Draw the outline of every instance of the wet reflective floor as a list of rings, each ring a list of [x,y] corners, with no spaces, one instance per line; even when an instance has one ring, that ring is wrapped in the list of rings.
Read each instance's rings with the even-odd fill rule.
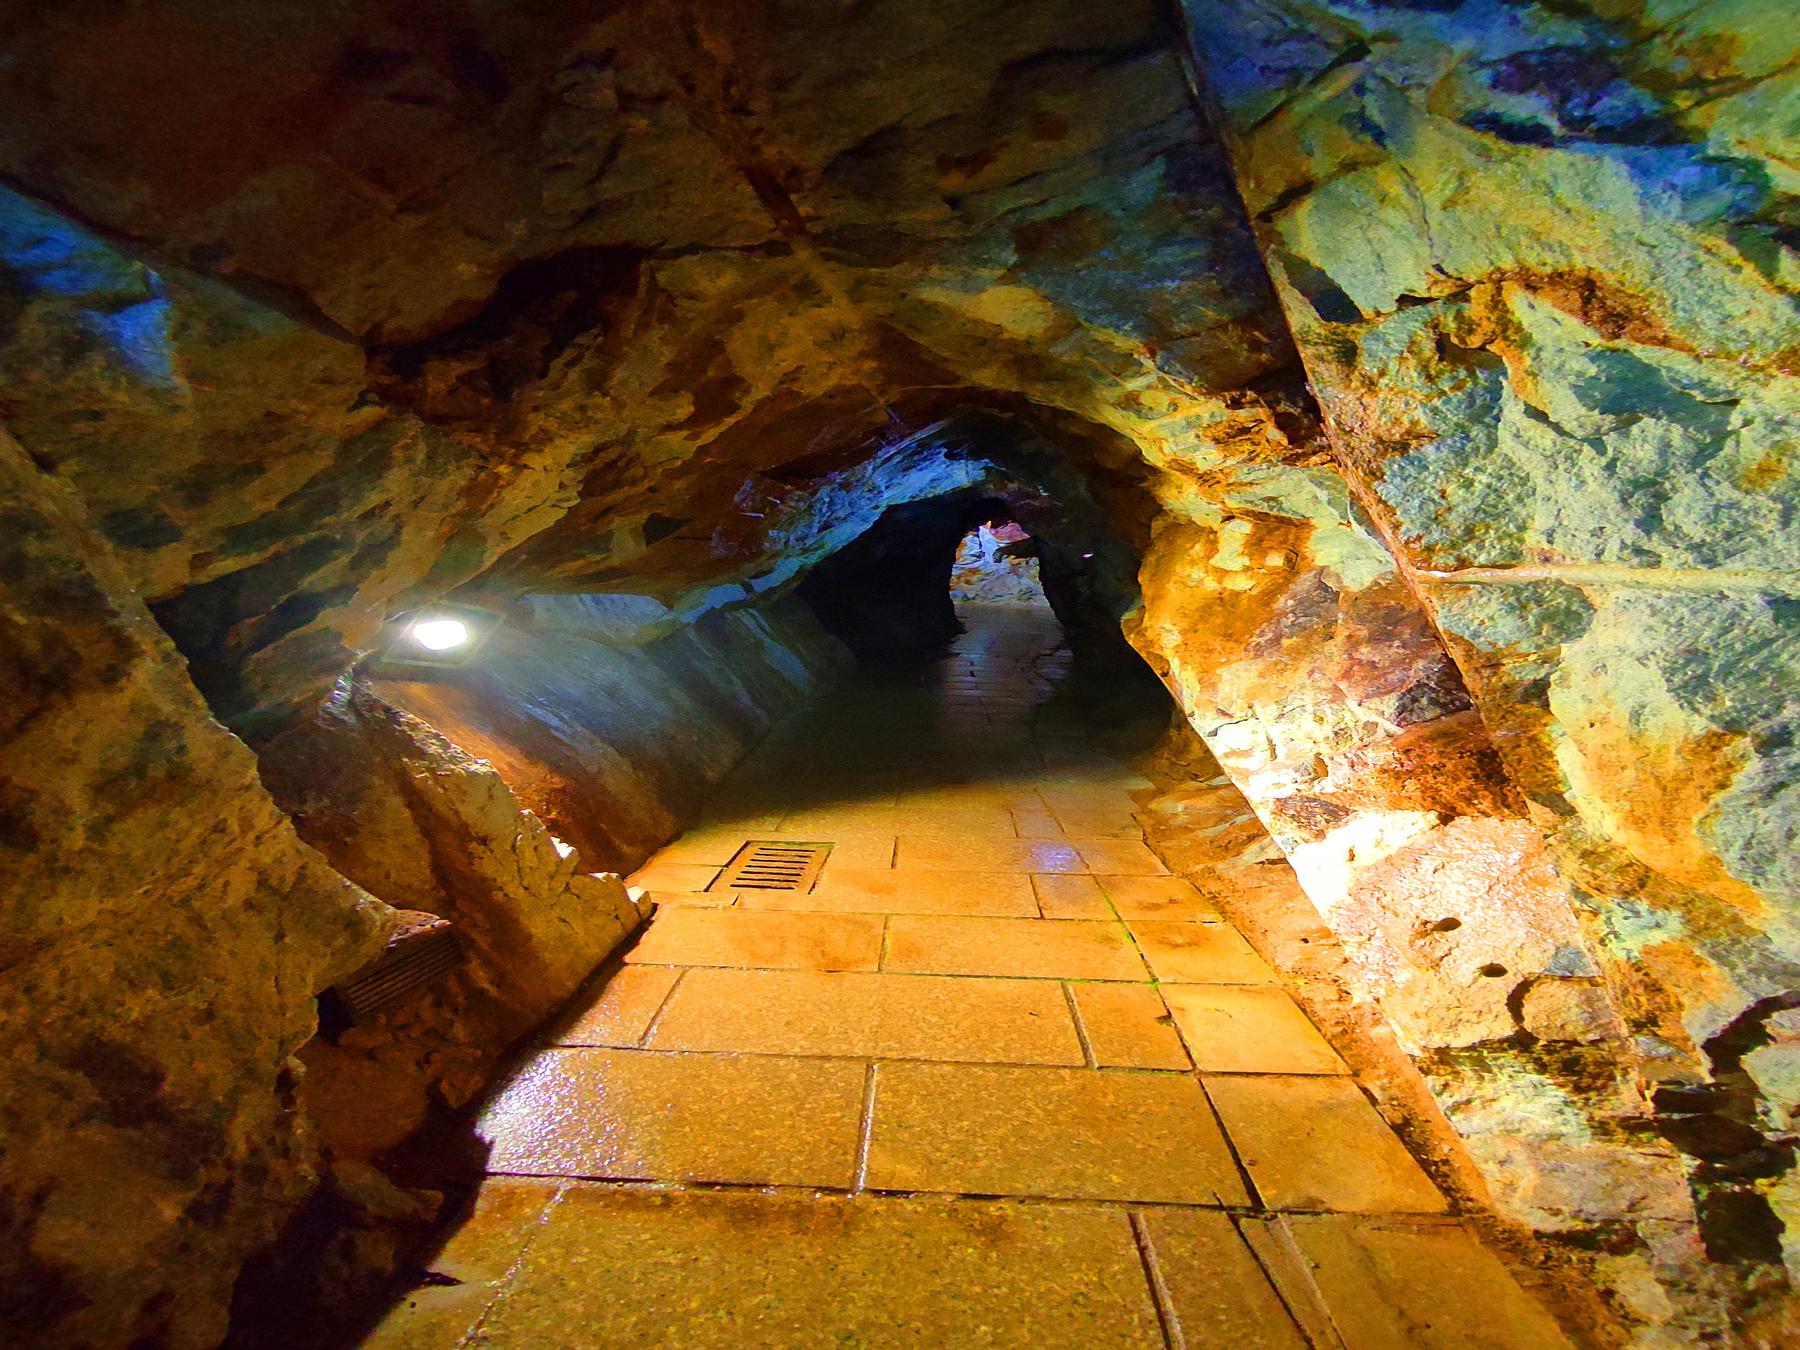
[[[969,605],[952,656],[918,674],[860,678],[758,751],[716,796],[703,819],[632,878],[659,902],[655,917],[612,972],[584,995],[481,1112],[490,1178],[421,1286],[392,1310],[367,1343],[382,1346],[530,1346],[1545,1347],[1565,1344],[1553,1323],[1461,1225],[1322,1036],[1247,942],[1145,845],[1135,813],[1147,782],[1097,746],[1093,729],[1056,697],[1070,659],[1047,610]],[[732,882],[731,863],[751,841],[828,850],[799,890]]]

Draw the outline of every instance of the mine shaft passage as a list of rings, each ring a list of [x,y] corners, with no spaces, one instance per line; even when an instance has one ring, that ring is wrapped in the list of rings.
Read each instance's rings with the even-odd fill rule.
[[[0,79],[0,1333],[36,1347],[269,1350],[405,1347],[1215,1346],[1555,1349],[1560,1325],[1591,1350],[1800,1343],[1800,66],[1795,0],[603,0],[77,2],[6,5]]]
[[[752,1318],[767,1345],[805,1344],[818,1328],[857,1344],[967,1344],[975,1326],[1006,1321],[1023,1344],[1160,1347],[1169,1319],[1232,1344],[1303,1345],[1301,1325],[1325,1310],[1283,1301],[1266,1240],[1288,1213],[1327,1303],[1368,1297],[1357,1274],[1372,1252],[1399,1253],[1418,1278],[1389,1293],[1394,1317],[1457,1306],[1471,1281],[1481,1288],[1485,1343],[1531,1348],[1561,1344],[1554,1327],[1468,1234],[1438,1218],[1446,1201],[1361,1092],[1356,1076],[1237,928],[1144,842],[1156,812],[1201,810],[1225,829],[1211,875],[1257,869],[1259,830],[1230,787],[1193,783],[1159,686],[1128,708],[1084,694],[1063,630],[1033,576],[1023,530],[984,522],[952,543],[955,633],[946,644],[865,661],[838,689],[759,747],[713,796],[696,822],[630,878],[656,908],[642,935],[553,1022],[474,1118],[487,1176],[431,1268],[452,1274],[486,1251],[524,1254],[476,1293],[416,1295],[388,1312],[373,1341],[402,1340],[423,1316],[448,1346],[473,1325],[506,1343],[549,1344],[578,1318],[585,1345],[739,1345]]]

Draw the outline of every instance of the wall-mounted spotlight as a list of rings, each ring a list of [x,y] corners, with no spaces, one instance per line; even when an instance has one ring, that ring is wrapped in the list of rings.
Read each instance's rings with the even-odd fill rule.
[[[456,667],[466,665],[503,620],[498,612],[464,604],[441,602],[391,617],[383,628],[382,646],[375,660],[380,667]]]
[[[464,645],[470,640],[471,632],[467,624],[460,619],[444,617],[419,618],[406,630],[406,638],[431,652],[445,652]]]

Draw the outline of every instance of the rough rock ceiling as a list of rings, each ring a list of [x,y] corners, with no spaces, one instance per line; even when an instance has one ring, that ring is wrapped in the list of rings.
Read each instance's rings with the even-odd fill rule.
[[[96,370],[83,354],[14,350],[69,385],[69,405],[92,406],[95,379],[112,385],[88,445],[28,416],[14,430],[78,477],[186,652],[217,668],[207,692],[229,716],[316,691],[390,606],[464,582],[501,558],[509,587],[620,585],[620,567],[680,568],[690,585],[768,566],[740,499],[813,484],[971,403],[1043,410],[1089,460],[1096,440],[1123,443],[1110,457],[1262,458],[1294,453],[1271,408],[1305,440],[1296,362],[1217,146],[1201,138],[1166,11],[1156,4],[727,4],[695,4],[466,6],[421,46],[407,5],[270,13],[260,4],[208,6],[191,23],[98,5],[13,17],[7,94],[24,113],[0,139],[0,161],[21,190],[90,226],[65,244],[82,276],[51,259],[22,318],[81,322],[132,360]],[[720,537],[716,558],[642,551],[678,528],[685,539]]]

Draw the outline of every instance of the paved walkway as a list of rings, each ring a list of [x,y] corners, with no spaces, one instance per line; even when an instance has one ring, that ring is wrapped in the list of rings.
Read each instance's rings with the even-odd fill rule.
[[[1146,785],[1043,702],[1067,667],[1056,626],[1037,611],[973,605],[953,658],[912,682],[860,680],[755,755],[716,798],[705,819],[633,878],[660,902],[655,918],[619,968],[579,1004],[482,1113],[491,1177],[421,1287],[392,1312],[370,1341],[378,1346],[684,1347],[936,1346],[1135,1347],[1549,1347],[1565,1343],[1547,1317],[1463,1229],[1337,1056],[1247,943],[1142,843],[1131,792]],[[810,890],[721,886],[748,840],[832,845]]]

